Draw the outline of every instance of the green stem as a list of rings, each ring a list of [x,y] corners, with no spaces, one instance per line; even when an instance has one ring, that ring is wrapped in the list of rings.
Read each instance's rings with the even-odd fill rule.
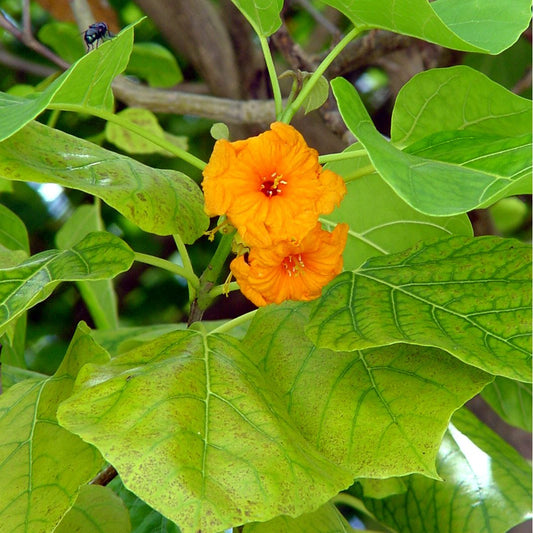
[[[375,172],[375,167],[372,165],[368,165],[363,167],[362,167],[351,174],[347,176],[343,176],[344,182],[348,183],[355,180]]]
[[[319,156],[319,163],[323,164],[339,160],[354,159],[369,155],[367,151],[363,149],[359,150],[355,150],[342,152],[341,153],[327,154]]]
[[[52,104],[47,105],[49,109],[56,109],[81,113],[88,113],[92,115],[116,124],[148,140],[158,146],[168,151],[187,162],[191,165],[201,170],[205,169],[206,163],[200,159],[163,138],[154,136],[146,131],[140,126],[132,122],[125,119],[121,116],[100,108],[88,107],[76,104]]]
[[[355,27],[338,43],[324,59],[306,83],[295,100],[291,104],[287,106],[280,120],[288,124],[301,106],[319,79],[337,56],[345,47],[349,42],[355,38],[358,34],[366,29],[366,27]]]
[[[209,292],[209,296],[213,298],[225,293],[226,292],[230,292],[235,290],[239,290],[240,288],[237,282],[232,282],[227,285],[224,284],[213,287]]]
[[[62,110],[57,109],[53,109],[55,110],[52,110],[47,122],[47,126],[51,128],[55,127],[59,118],[61,111]]]
[[[190,272],[185,268],[175,264],[167,260],[154,256],[138,252],[135,252],[134,260],[140,262],[161,268],[186,279],[196,291],[199,286],[199,280],[197,276]]]
[[[226,260],[231,251],[235,231],[223,235],[213,256],[210,262],[201,276],[199,280],[199,287],[197,291],[197,297],[193,300],[189,317],[189,325],[202,319],[203,313],[213,301],[213,296],[209,293],[217,282]]]
[[[275,104],[276,118],[279,120],[282,114],[282,99],[280,86],[270,49],[267,38],[265,36],[259,35],[259,39],[266,64],[272,87]]]
[[[235,318],[221,325],[215,329],[210,332],[213,333],[224,333],[231,330],[245,322],[249,321],[253,318],[257,311],[256,309]]]
[[[186,247],[184,243],[179,234],[173,234],[173,238],[183,263],[183,268],[188,271],[191,277],[197,278],[194,272],[190,258]],[[190,303],[194,299],[196,290],[193,286],[191,282],[187,280],[188,281],[189,301]]]

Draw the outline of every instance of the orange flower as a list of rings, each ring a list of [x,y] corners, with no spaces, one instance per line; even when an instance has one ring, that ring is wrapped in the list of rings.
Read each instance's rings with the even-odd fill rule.
[[[257,306],[262,306],[272,303],[280,303],[286,300],[311,300],[320,296],[323,287],[342,271],[342,254],[347,240],[348,224],[338,224],[331,233],[322,229],[318,222],[315,227],[304,237],[299,245],[286,241],[281,242],[269,248],[254,248],[245,256],[239,256],[232,261],[230,268],[238,283],[243,294]]]
[[[283,240],[299,243],[315,225],[320,214],[330,213],[347,192],[343,179],[329,170],[323,170],[319,163],[317,151],[308,147],[300,133],[291,126],[283,123],[272,123],[271,130],[245,140],[233,142],[222,140],[217,141],[209,162],[204,171],[203,187],[205,196],[205,211],[211,216],[226,214],[231,224],[236,227],[244,241],[250,246],[270,246]]]

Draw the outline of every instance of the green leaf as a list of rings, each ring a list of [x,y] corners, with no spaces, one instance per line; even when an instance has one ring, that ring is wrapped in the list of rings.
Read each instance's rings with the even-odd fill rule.
[[[38,531],[51,531],[73,504],[80,485],[86,483],[96,475],[104,463],[97,450],[58,425],[56,419],[56,410],[59,403],[70,396],[78,370],[89,361],[103,363],[109,359],[106,353],[93,342],[87,334],[88,327],[81,324],[74,336],[66,356],[56,373],[48,379],[29,379],[12,387],[0,396],[0,493],[2,497],[0,505],[0,521],[2,529],[7,532],[17,531],[31,533]]]
[[[121,498],[124,502],[129,512],[132,533],[150,533],[154,532],[161,533],[181,533],[177,525],[160,514],[124,487],[120,477],[116,476],[110,483],[108,487],[114,490]]]
[[[134,44],[130,59],[125,73],[147,80],[149,86],[166,88],[171,87],[179,83],[183,80],[183,76],[175,57],[169,50],[157,43],[146,42],[142,43]]]
[[[501,377],[497,377],[493,382],[483,389],[482,394],[483,399],[493,408],[504,421],[513,426],[518,427],[528,432],[532,432],[532,389],[531,384],[522,383]]]
[[[18,133],[0,144],[0,176],[8,179],[46,183],[56,183],[65,187],[77,189],[99,197],[144,230],[161,235],[179,233],[185,243],[192,243],[208,228],[209,220],[204,211],[202,194],[196,183],[183,173],[171,170],[154,169],[125,156],[104,149],[87,141],[33,122]]]
[[[402,494],[407,491],[407,487],[404,478],[396,477],[389,477],[391,478],[379,479],[358,479],[357,481],[362,488],[366,497],[377,499],[382,499],[397,494]]]
[[[465,132],[477,136],[486,135],[488,139],[520,137],[531,132],[531,102],[514,94],[479,72],[466,66],[457,66],[449,68],[433,69],[418,74],[402,87],[398,95],[393,111],[391,129],[391,140],[398,148],[404,148],[436,133],[455,131]]]
[[[377,173],[369,174],[361,178],[350,180],[350,176],[369,163],[368,158],[348,159],[329,163],[326,167],[346,179],[347,193],[340,206],[332,214],[320,216],[320,220],[329,231],[338,223],[346,223],[350,226],[347,243],[343,255],[345,271],[355,269],[370,257],[389,254],[401,251],[423,240],[429,240],[454,235],[472,236],[472,229],[468,216],[464,214],[447,217],[436,217],[423,214],[414,209],[401,199]],[[351,149],[356,149],[360,147],[357,143]]]
[[[229,140],[229,130],[228,126],[224,123],[219,122],[212,125],[210,129],[210,133],[212,137],[216,140],[222,139]]]
[[[275,390],[274,384],[259,372],[233,338],[188,330],[173,332],[116,357],[110,364],[99,367],[86,366],[79,377],[78,392],[59,407],[58,417],[62,425],[96,446],[117,470],[126,486],[147,503],[187,531],[217,531],[246,522],[269,520],[281,514],[296,516],[316,508],[352,482],[352,476],[330,462],[305,441],[295,428]],[[306,498],[300,498],[302,485],[306,487]]]
[[[461,409],[455,414],[439,451],[438,471],[444,481],[434,481],[415,474],[405,479],[409,489],[406,493],[381,500],[364,499],[365,504],[381,521],[399,531],[456,531],[504,533],[531,516],[531,467],[518,453],[465,409]]]
[[[513,240],[494,237],[467,238],[457,236],[427,244],[422,243],[402,253],[369,259],[359,270],[343,273],[330,284],[316,304],[307,333],[317,345],[336,350],[358,349],[404,342],[426,346],[434,346],[445,350],[467,363],[491,373],[527,382],[531,382],[531,254],[529,245]]]
[[[353,533],[354,531],[342,515],[331,502],[322,506],[314,512],[304,514],[296,518],[292,518],[285,516],[281,516],[267,522],[247,524],[243,529],[243,533],[323,533],[327,532],[334,533]]]
[[[100,329],[114,329],[118,327],[118,315],[117,300],[111,279],[93,281],[78,281],[76,284],[96,326]],[[101,230],[103,226],[97,205],[86,205],[78,206],[56,235],[56,245],[61,249],[68,249],[76,244],[90,232]]]
[[[6,207],[0,204],[0,250],[3,248],[12,251],[22,250],[28,256],[30,252],[29,245],[29,241],[27,229],[21,219]],[[3,260],[1,264],[5,264]]]
[[[252,26],[257,34],[261,36],[267,37],[275,32],[280,27],[281,23],[280,13],[283,6],[283,0],[232,0],[233,4],[237,7],[246,18]]]
[[[480,134],[461,131],[446,131],[422,140],[422,145],[409,147],[414,151],[420,150],[420,156],[400,151],[391,143],[386,141],[375,128],[355,88],[346,79],[338,78],[331,82],[334,94],[338,102],[340,111],[346,124],[366,149],[376,170],[409,205],[424,213],[440,216],[462,213],[474,208],[491,203],[504,196],[514,194],[527,186],[531,165],[531,134],[519,132],[509,140],[504,127],[503,136]],[[444,74],[451,78],[462,75],[468,67],[455,67],[461,70],[447,69]],[[442,106],[448,109],[454,107],[449,101]],[[476,114],[472,120],[484,119]],[[472,90],[472,98],[478,95]],[[516,109],[508,112],[516,115]]]
[[[254,317],[243,343],[246,352],[253,357],[253,361],[276,385],[296,426],[308,441],[333,462],[350,471],[353,477],[387,478],[417,472],[436,477],[435,460],[441,439],[453,412],[479,391],[492,377],[461,362],[440,350],[406,345],[400,345],[357,351],[334,352],[314,346],[304,333],[310,309],[310,305],[292,302],[260,309]]]
[[[76,25],[72,23],[54,21],[48,23],[41,27],[38,33],[39,40],[50,48],[66,61],[70,63],[73,63],[85,54],[85,48],[83,44],[82,37]]]
[[[329,84],[327,79],[323,76],[321,76],[313,87],[310,93],[305,99],[302,104],[304,107],[306,114],[320,107],[324,104],[328,97],[329,93]]]
[[[166,156],[175,157],[171,153],[146,139],[115,123],[106,122],[105,132],[107,140],[115,145],[122,150],[134,154],[145,154],[158,153]],[[187,138],[183,136],[174,136],[166,133],[160,125],[156,117],[151,111],[140,108],[127,108],[116,114],[143,128],[144,131],[151,134],[154,138],[166,138],[184,150],[188,148]]]
[[[73,104],[101,109],[112,110],[114,101],[111,86],[113,79],[126,68],[133,44],[133,28],[139,21],[123,29],[118,35],[82,57],[42,92],[37,94],[31,98],[24,99],[0,93],[0,142],[17,132],[36,117],[51,104],[66,106]]]
[[[126,243],[110,233],[102,232],[93,232],[69,250],[48,250],[37,254],[15,267],[0,269],[0,327],[3,327],[27,309],[46,298],[60,281],[94,280],[111,278],[124,271],[128,270],[133,261],[133,253]]]
[[[43,380],[47,378],[48,376],[29,370],[8,364],[5,364],[4,352],[2,352],[1,381],[2,390],[4,391],[16,384],[29,379],[33,379],[37,378]]]
[[[130,533],[131,527],[128,512],[122,500],[109,488],[97,485],[86,485],[81,488],[75,503],[55,529],[53,533]]]
[[[355,2],[351,0],[325,0],[326,4],[333,6],[350,18],[354,25],[372,28],[379,28],[408,35],[446,47],[459,50],[485,52],[497,54],[512,45],[528,25],[531,16],[529,0],[517,0],[503,4],[498,0],[485,0],[481,2],[465,2],[461,0],[440,0],[430,3],[426,0],[359,0]]]

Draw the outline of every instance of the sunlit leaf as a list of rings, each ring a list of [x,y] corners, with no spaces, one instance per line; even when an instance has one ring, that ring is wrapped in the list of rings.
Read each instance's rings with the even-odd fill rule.
[[[453,412],[479,391],[492,377],[464,364],[440,350],[406,345],[398,345],[366,350],[335,352],[315,347],[304,334],[310,308],[307,304],[286,303],[260,309],[253,319],[244,341],[245,351],[253,357],[253,362],[275,382],[295,423],[307,440],[331,460],[349,470],[354,477],[383,478],[417,472],[430,476],[437,476],[434,463],[441,439]]]
[[[444,349],[468,364],[478,367],[490,373],[524,381],[531,382],[531,255],[530,246],[514,240],[491,237],[468,238],[452,237],[427,244],[422,243],[402,253],[370,259],[358,270],[341,274],[324,292],[322,299],[318,300],[308,330],[309,336],[320,346],[338,350],[350,350],[404,342]]]
[[[173,157],[173,154],[135,133],[112,122],[107,122],[105,130],[107,140],[112,143],[125,152],[136,154],[143,154],[158,153],[167,156]],[[183,136],[174,136],[166,133],[160,125],[155,115],[150,111],[146,109],[136,108],[127,108],[117,114],[140,127],[154,138],[168,139],[180,148],[186,151],[188,147],[187,138]]]
[[[128,512],[123,502],[111,489],[98,485],[85,485],[81,488],[75,503],[55,529],[53,533],[129,533],[131,529]]]
[[[0,144],[0,177],[15,180],[57,184],[89,193],[100,198],[136,224],[143,230],[162,235],[178,233],[186,243],[193,243],[207,228],[209,220],[204,211],[202,194],[196,183],[183,173],[171,170],[154,169],[125,156],[104,149],[92,143],[33,121],[21,131]]]
[[[95,323],[98,328],[106,329],[118,327],[118,317],[117,300],[111,279],[90,281],[77,281],[76,284],[89,311]],[[61,228],[56,235],[56,243],[59,249],[68,249],[76,244],[90,232],[101,230],[103,226],[97,206],[85,204],[78,207]]]
[[[461,50],[485,52],[496,54],[513,44],[528,25],[531,16],[529,0],[514,0],[505,4],[497,0],[485,0],[481,2],[465,2],[461,0],[440,0],[431,3],[425,0],[325,0],[325,2],[341,11],[357,26],[367,26],[371,28],[380,28],[415,37],[450,48]]]
[[[0,493],[2,497],[0,504],[0,522],[2,530],[8,532],[24,532],[51,531],[75,501],[79,486],[89,481],[105,463],[96,449],[58,425],[56,419],[56,410],[59,403],[70,396],[76,375],[81,367],[89,361],[105,363],[109,358],[105,352],[93,342],[87,334],[87,327],[81,324],[61,365],[53,377],[46,379],[28,379],[12,387],[0,396]]]
[[[96,446],[117,470],[126,486],[152,507],[175,522],[186,531],[219,531],[231,526],[254,521],[265,521],[282,514],[296,516],[315,509],[352,482],[349,473],[330,462],[309,444],[295,428],[271,381],[258,371],[234,339],[187,330],[173,332],[116,357],[110,364],[99,367],[86,366],[80,375],[77,394],[62,404],[57,414],[62,425]],[[299,497],[304,485],[306,498]]]
[[[133,253],[126,243],[110,233],[96,232],[88,235],[72,248],[65,250],[48,250],[37,254],[15,267],[0,269],[0,327],[13,320],[23,312],[48,296],[58,283],[65,281],[109,279],[128,269],[133,261]]]
[[[405,493],[380,500],[365,498],[364,503],[381,521],[398,531],[456,531],[506,533],[515,525],[531,517],[531,466],[517,452],[466,410],[462,409],[455,414],[439,451],[438,469],[443,481],[436,481],[417,475],[404,478],[409,490]]]
[[[474,132],[438,130],[439,126],[433,126],[438,131],[433,136],[419,140],[420,144],[408,147],[414,154],[399,150],[390,142],[386,141],[374,126],[355,88],[345,78],[336,78],[331,84],[345,123],[366,149],[376,170],[409,205],[424,213],[441,216],[462,213],[497,200],[502,197],[524,191],[529,187],[531,166],[531,132],[524,133],[520,129],[509,139],[507,125],[509,121],[505,118],[501,135]],[[455,67],[460,70],[447,69],[444,74],[452,79],[470,70],[466,67]],[[517,112],[514,101],[509,113],[518,116],[518,124],[523,124],[522,114],[531,116],[531,109]],[[451,101],[442,101],[442,107],[447,108],[452,107]],[[471,120],[481,119],[484,115],[475,113]],[[471,90],[472,98],[478,98],[475,88]],[[486,99],[486,92],[482,92],[479,99]],[[491,127],[496,128],[498,119]],[[522,103],[526,101],[516,96]]]

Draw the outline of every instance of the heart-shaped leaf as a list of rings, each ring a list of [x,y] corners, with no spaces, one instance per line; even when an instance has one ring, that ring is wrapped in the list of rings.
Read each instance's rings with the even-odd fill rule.
[[[427,244],[423,243],[402,253],[369,259],[359,270],[343,273],[331,283],[317,302],[307,332],[317,345],[336,350],[351,350],[403,342],[444,349],[466,363],[480,368],[490,373],[528,382],[531,378],[531,252],[529,246],[514,240],[494,237],[465,238],[457,236]]]
[[[91,340],[87,332],[88,328],[82,324],[72,339],[67,355],[54,376],[46,379],[28,379],[12,387],[0,396],[0,492],[2,496],[0,507],[0,527],[7,532],[21,531],[26,533],[52,530],[75,501],[79,486],[87,482],[98,473],[104,462],[97,450],[57,424],[56,410],[59,403],[70,396],[78,370],[88,361],[103,363],[109,360],[107,354]]]
[[[423,347],[399,345],[364,350],[336,352],[316,348],[305,335],[304,329],[308,319],[310,305],[291,302],[258,310],[243,342],[247,353],[253,355],[253,362],[276,383],[297,426],[308,441],[332,461],[349,470],[354,477],[383,478],[417,472],[436,478],[435,459],[444,432],[453,412],[483,388],[493,377],[459,361],[442,351]]]
[[[78,393],[63,403],[57,413],[62,425],[96,446],[119,473],[126,487],[155,509],[174,521],[186,531],[219,531],[232,526],[253,521],[265,521],[282,514],[296,516],[315,509],[352,482],[352,476],[326,459],[301,436],[275,392],[275,385],[250,362],[237,341],[229,337],[188,330],[173,332],[116,357],[110,364],[99,367],[86,366],[79,376]],[[305,487],[306,498],[301,498],[301,488]]]
[[[84,191],[100,198],[136,224],[143,230],[162,235],[179,233],[185,243],[192,243],[208,228],[209,220],[204,211],[202,194],[196,183],[183,173],[171,170],[154,169],[125,156],[104,149],[92,143],[33,121],[21,131],[0,144],[0,177],[13,180],[52,183]]]
[[[465,139],[465,132],[459,130],[443,132],[422,141],[422,146],[411,147],[413,151],[420,150],[420,155],[414,155],[398,149],[390,142],[386,141],[374,126],[355,88],[345,78],[337,78],[330,83],[345,123],[366,149],[376,170],[409,205],[426,214],[442,216],[462,213],[477,207],[491,203],[507,195],[524,192],[530,188],[531,152],[531,132],[523,133],[521,128],[515,136],[508,138],[508,119],[504,117],[503,134],[499,136],[480,134]],[[523,105],[518,113],[514,100],[509,113],[517,116],[520,125],[531,110],[523,110],[524,99],[514,96]],[[447,69],[446,73],[451,78],[461,76],[469,68],[460,66],[460,70]],[[463,108],[454,100],[441,102],[443,107],[457,109],[461,113]],[[473,115],[472,120],[483,119],[483,112]],[[452,142],[462,150],[450,150],[449,146]],[[487,100],[487,92],[482,92],[478,98]],[[464,82],[472,85],[470,75]],[[475,90],[471,90],[473,99],[477,97]],[[491,127],[496,128],[497,118]],[[487,102],[479,105],[492,105]],[[468,122],[469,116],[463,120]]]

